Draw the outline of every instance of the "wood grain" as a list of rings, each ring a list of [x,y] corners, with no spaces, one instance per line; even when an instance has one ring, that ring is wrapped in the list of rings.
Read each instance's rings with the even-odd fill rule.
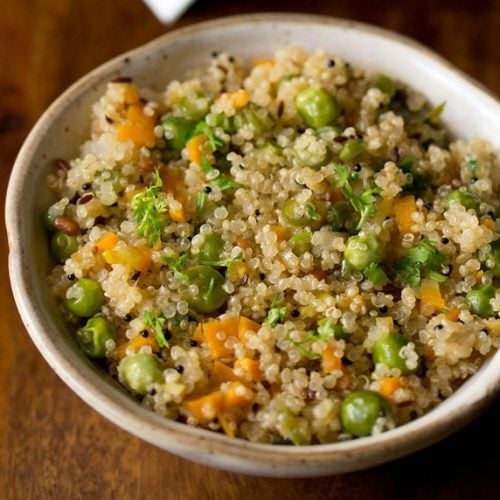
[[[8,284],[6,236],[3,228],[0,237],[0,452],[0,499],[159,498],[177,499],[258,498],[496,498],[498,493],[500,407],[498,403],[467,428],[432,448],[384,466],[349,475],[309,480],[287,480],[254,478],[223,472],[188,462],[141,442],[108,422],[78,399],[54,374],[33,346],[17,315]],[[140,1],[0,0],[0,215],[3,222],[3,199],[11,166],[22,141],[35,120],[53,99],[71,83],[101,62],[151,39],[169,29],[160,25]],[[200,0],[177,25],[184,25],[217,16],[260,11],[304,11],[355,19],[383,26],[413,37],[431,47],[495,92],[500,93],[500,60],[498,53],[500,26],[500,1],[398,1],[324,0],[313,2],[257,0],[246,2]]]

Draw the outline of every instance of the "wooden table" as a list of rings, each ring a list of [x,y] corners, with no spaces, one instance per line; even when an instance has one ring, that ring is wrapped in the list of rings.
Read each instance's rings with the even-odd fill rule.
[[[189,499],[238,498],[478,498],[498,498],[500,461],[499,444],[500,403],[495,405],[467,428],[441,443],[410,457],[360,473],[319,479],[289,480],[252,478],[211,469],[183,460],[142,442],[113,425],[87,406],[58,379],[33,346],[17,314],[8,284],[6,236],[2,230],[0,238],[0,499],[155,498]],[[71,83],[97,65],[115,55],[150,40],[170,29],[160,25],[139,0],[83,0],[1,0],[0,7],[0,208],[3,224],[3,199],[11,167],[17,151],[33,123],[53,99]],[[327,0],[308,2],[294,0],[234,2],[201,0],[178,22],[179,26],[222,15],[262,11],[302,11],[355,19],[387,27],[415,38],[431,47],[495,92],[500,93],[500,5],[499,1],[411,0],[398,1]]]

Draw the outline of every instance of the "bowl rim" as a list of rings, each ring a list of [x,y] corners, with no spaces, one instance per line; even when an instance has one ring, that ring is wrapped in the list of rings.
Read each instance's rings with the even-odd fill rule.
[[[481,376],[470,377],[466,391],[469,397],[466,405],[453,395],[428,413],[414,421],[379,435],[342,442],[297,447],[257,443],[229,437],[203,429],[195,428],[170,420],[142,407],[128,395],[103,382],[87,363],[73,364],[60,352],[65,343],[64,339],[52,340],[46,332],[46,325],[38,305],[33,302],[32,284],[29,279],[27,253],[19,242],[22,214],[16,201],[20,197],[42,135],[59,114],[100,79],[102,74],[118,71],[124,60],[152,52],[175,39],[201,31],[211,31],[225,26],[252,23],[267,24],[271,23],[318,24],[368,33],[409,47],[456,75],[483,94],[500,112],[500,103],[492,92],[431,50],[413,39],[386,29],[360,22],[318,15],[285,13],[259,13],[218,18],[186,26],[169,32],[137,48],[121,54],[102,64],[79,79],[58,97],[40,117],[23,144],[12,169],[6,196],[5,215],[9,246],[9,271],[14,298],[22,320],[35,345],[60,378],[90,406],[118,426],[154,445],[182,456],[229,470],[271,476],[306,476],[323,475],[336,471],[344,472],[355,470],[396,458],[424,447],[452,433],[471,419],[490,402],[500,390],[500,351],[493,355]]]

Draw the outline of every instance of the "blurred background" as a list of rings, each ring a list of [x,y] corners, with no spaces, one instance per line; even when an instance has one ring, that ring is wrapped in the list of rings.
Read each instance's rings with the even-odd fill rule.
[[[276,498],[498,498],[500,403],[495,405],[467,428],[431,448],[387,465],[345,476],[306,480],[287,480],[251,478],[210,469],[170,455],[140,441],[109,423],[78,399],[53,373],[31,343],[16,312],[8,284],[6,235],[3,226],[3,204],[9,173],[19,147],[36,120],[53,99],[72,83],[93,68],[112,57],[148,41],[172,29],[216,17],[254,12],[275,11],[304,12],[346,18],[378,25],[412,37],[433,49],[495,93],[500,93],[500,0],[377,0],[248,0],[244,2],[225,0],[197,0],[174,25],[163,25],[141,0],[0,0],[0,221],[0,320],[0,499],[147,498],[187,499]]]

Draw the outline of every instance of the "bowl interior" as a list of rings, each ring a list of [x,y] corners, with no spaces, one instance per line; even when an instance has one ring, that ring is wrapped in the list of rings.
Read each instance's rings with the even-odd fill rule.
[[[35,343],[60,376],[91,405],[116,423],[155,444],[193,459],[243,472],[276,475],[314,475],[351,470],[380,462],[420,447],[449,432],[472,415],[481,405],[498,387],[500,368],[500,353],[485,364],[478,375],[467,382],[455,395],[422,419],[380,436],[348,443],[307,447],[307,452],[288,447],[270,447],[234,440],[165,420],[143,409],[120,390],[105,373],[96,367],[80,352],[58,313],[45,279],[50,266],[47,237],[40,221],[42,215],[52,201],[50,193],[43,187],[54,158],[74,158],[88,133],[90,107],[103,93],[106,83],[117,76],[131,76],[139,85],[161,90],[169,80],[182,78],[194,69],[206,64],[212,51],[228,51],[249,60],[269,56],[278,48],[291,45],[304,47],[308,50],[323,48],[333,55],[340,55],[352,64],[372,72],[381,72],[411,85],[424,93],[432,103],[447,102],[443,118],[453,134],[462,137],[480,136],[500,147],[500,107],[497,101],[439,58],[419,45],[378,29],[343,21],[309,16],[266,15],[229,18],[192,27],[167,35],[142,48],[119,57],[94,71],[78,82],[54,103],[35,127],[21,150],[10,181],[6,208],[10,253],[10,268],[13,290],[22,318]],[[446,417],[457,419],[454,424],[446,425]],[[257,462],[265,459],[272,467]]]

